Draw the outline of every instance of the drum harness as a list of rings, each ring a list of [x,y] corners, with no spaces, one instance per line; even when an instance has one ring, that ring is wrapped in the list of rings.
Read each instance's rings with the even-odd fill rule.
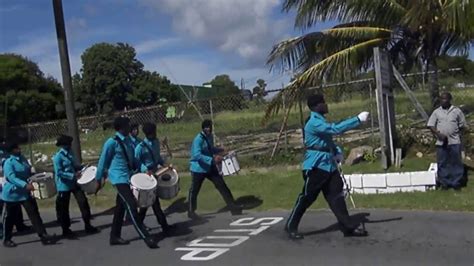
[[[130,163],[130,158],[128,156],[126,148],[122,140],[117,136],[114,137],[114,138],[121,147],[122,149],[123,154],[127,162],[128,167],[131,172],[133,172],[134,168],[131,162]]]

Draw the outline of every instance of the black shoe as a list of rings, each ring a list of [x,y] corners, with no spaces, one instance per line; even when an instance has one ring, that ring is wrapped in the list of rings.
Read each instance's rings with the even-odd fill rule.
[[[69,229],[64,229],[66,230],[63,230],[62,236],[67,239],[73,240],[78,239],[78,237],[74,232]]]
[[[289,238],[293,240],[300,240],[304,238],[304,236],[296,231],[287,231],[288,235]]]
[[[56,235],[51,235],[53,236],[45,234],[41,236],[40,237],[41,241],[43,245],[51,245],[56,243],[57,239],[56,240]]]
[[[19,233],[27,232],[31,231],[32,227],[30,226],[28,226],[24,224],[23,224],[21,225],[20,225],[16,227],[16,231]]]
[[[202,218],[202,217],[198,215],[194,212],[188,212],[187,216],[189,216],[187,217],[193,220],[201,220]]]
[[[3,242],[3,246],[7,248],[12,248],[17,247],[17,244],[15,243],[11,240],[6,240]]]
[[[118,245],[126,245],[130,244],[130,241],[122,239],[123,238],[117,237],[113,237],[115,238],[110,238],[110,241],[109,242],[111,246]]]
[[[148,237],[144,239],[145,242],[147,246],[151,249],[155,249],[159,248],[157,241],[152,237]]]
[[[91,225],[86,225],[85,228],[85,232],[88,234],[96,234],[100,232],[101,231],[97,228]]]
[[[344,232],[344,237],[364,237],[368,236],[368,232],[365,229],[361,228],[357,228],[347,232]]]

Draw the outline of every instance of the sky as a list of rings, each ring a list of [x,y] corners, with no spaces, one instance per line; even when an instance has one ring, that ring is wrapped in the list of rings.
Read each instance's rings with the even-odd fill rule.
[[[82,64],[80,57],[84,50],[96,43],[103,42],[115,43],[122,42],[127,43],[135,47],[138,59],[144,64],[145,69],[165,75],[174,83],[194,85],[200,85],[220,74],[228,74],[239,86],[243,78],[245,88],[252,89],[255,85],[258,78],[266,79],[269,89],[279,88],[289,80],[289,75],[271,71],[264,62],[273,45],[279,41],[303,33],[293,28],[294,14],[281,12],[282,0],[63,0],[63,4],[72,73],[79,72]],[[60,69],[52,5],[52,0],[0,0],[0,53],[8,52],[21,54],[36,62],[44,73],[52,76],[61,82]],[[333,26],[334,22],[317,24],[312,30],[320,30]]]
[[[270,67],[265,64],[267,56],[274,44],[283,39],[301,34],[293,28],[294,15],[281,12],[282,0],[88,0],[63,0],[63,6],[72,74],[79,72],[82,64],[80,57],[84,50],[96,43],[103,42],[115,43],[120,42],[130,43],[136,49],[137,57],[144,65],[147,70],[156,71],[167,76],[173,83],[199,85],[209,81],[218,74],[227,74],[240,86],[242,77],[246,89],[253,89],[258,78],[266,80],[270,89],[278,88],[289,81],[289,75],[270,71]],[[0,53],[17,53],[27,57],[37,63],[43,72],[54,77],[61,82],[61,78],[52,4],[52,0],[0,0]],[[320,29],[328,26],[321,24]]]

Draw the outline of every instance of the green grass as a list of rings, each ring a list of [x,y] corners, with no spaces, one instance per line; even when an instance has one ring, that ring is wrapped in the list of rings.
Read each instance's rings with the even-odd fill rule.
[[[300,192],[303,185],[301,171],[295,166],[275,166],[264,168],[252,168],[243,170],[240,175],[226,177],[225,180],[236,198],[248,196],[253,196],[263,200],[262,204],[254,209],[254,211],[273,210],[283,209],[288,210],[292,208],[297,196]],[[474,211],[474,183],[473,185],[474,175],[470,175],[471,182],[461,192],[447,191],[437,191],[375,195],[354,195],[354,199],[358,208],[380,208],[414,210],[431,210]],[[198,210],[203,212],[218,210],[226,205],[210,181],[205,181],[198,198]],[[89,197],[93,209],[105,209],[113,206],[115,201],[115,192],[109,183],[98,195]],[[413,158],[406,161],[402,171],[426,170],[431,159],[427,158],[423,159]],[[374,163],[365,163],[350,167],[344,167],[344,173],[367,172],[381,172],[378,162]],[[175,200],[183,197],[186,198],[191,181],[188,170],[182,170],[181,175],[181,191]],[[310,207],[315,209],[328,208],[322,196]],[[40,201],[40,207],[54,207],[54,199]],[[169,206],[173,201],[162,201],[162,206]]]

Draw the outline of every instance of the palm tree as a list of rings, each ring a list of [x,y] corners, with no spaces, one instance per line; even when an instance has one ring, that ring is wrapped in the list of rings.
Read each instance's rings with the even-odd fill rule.
[[[309,29],[318,22],[336,20],[342,23],[332,28],[319,32],[311,32],[302,36],[282,41],[273,47],[268,59],[268,64],[283,71],[293,70],[297,73],[295,79],[272,101],[267,110],[266,118],[275,113],[281,108],[282,94],[295,102],[301,97],[302,89],[320,84],[324,81],[338,79],[364,72],[373,67],[373,47],[381,47],[388,50],[394,63],[407,69],[417,65],[428,71],[437,71],[436,58],[446,54],[467,54],[474,38],[474,1],[463,0],[317,0],[285,0],[282,10],[287,12],[296,9],[295,27],[304,31]],[[436,106],[439,93],[437,74],[429,75],[429,86],[432,105]]]

